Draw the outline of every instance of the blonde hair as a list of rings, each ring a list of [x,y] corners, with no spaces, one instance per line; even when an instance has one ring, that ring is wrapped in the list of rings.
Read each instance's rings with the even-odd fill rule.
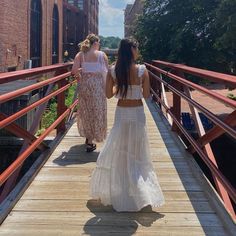
[[[99,40],[99,37],[94,34],[89,34],[86,38],[85,40],[80,43],[79,44],[78,46],[80,47],[80,51],[81,51],[85,53],[89,51],[89,50],[95,42],[99,42],[100,38]]]

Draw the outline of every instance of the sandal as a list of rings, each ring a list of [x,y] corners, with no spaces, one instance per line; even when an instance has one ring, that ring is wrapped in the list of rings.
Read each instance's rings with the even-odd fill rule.
[[[94,143],[90,144],[88,142],[86,150],[87,152],[91,152],[95,150],[96,148],[96,144],[92,144]]]

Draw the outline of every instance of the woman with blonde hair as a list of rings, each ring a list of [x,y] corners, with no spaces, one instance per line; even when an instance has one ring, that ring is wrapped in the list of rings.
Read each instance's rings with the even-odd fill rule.
[[[147,205],[158,207],[164,203],[164,198],[160,187],[152,164],[147,135],[146,130],[146,120],[142,100],[142,98],[148,98],[150,94],[150,86],[148,72],[144,65],[138,65],[135,63],[138,53],[138,44],[136,40],[132,39],[122,39],[119,46],[117,63],[108,72],[106,87],[106,95],[108,99],[114,96],[118,99],[113,126],[99,155],[96,168],[92,174],[91,183],[91,196],[95,199],[100,199],[102,204],[107,205],[112,205],[116,211],[138,211]]]
[[[107,130],[107,108],[105,92],[105,82],[104,77],[108,69],[108,61],[107,57],[104,52],[99,51],[100,45],[100,41],[99,37],[94,34],[89,34],[83,42],[79,44],[80,48],[80,52],[75,56],[74,63],[72,69],[72,74],[77,78],[79,87],[78,88],[78,100],[77,123],[79,132],[81,136],[86,138],[85,144],[87,145],[86,151],[89,152],[96,150],[96,145],[93,141],[101,142],[105,139]]]

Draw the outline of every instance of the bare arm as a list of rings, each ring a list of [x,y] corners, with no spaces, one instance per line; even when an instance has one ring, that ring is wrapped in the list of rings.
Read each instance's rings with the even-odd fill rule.
[[[107,75],[106,82],[106,96],[108,99],[113,97],[114,95],[114,83],[111,73],[111,71],[109,70]]]
[[[77,73],[80,72],[81,68],[81,53],[78,53],[75,57],[74,62],[71,73],[72,76],[76,76]]]
[[[109,67],[108,58],[106,54],[104,52],[104,59],[107,70]]]
[[[149,75],[147,70],[146,68],[142,77],[143,85],[143,96],[145,99],[149,97],[150,95],[150,84]]]

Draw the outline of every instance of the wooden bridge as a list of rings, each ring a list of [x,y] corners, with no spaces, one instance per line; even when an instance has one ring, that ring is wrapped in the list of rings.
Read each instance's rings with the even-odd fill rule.
[[[0,84],[41,75],[47,73],[48,79],[8,93],[0,95],[0,103],[3,104],[24,93],[45,87],[47,90],[42,98],[13,114],[0,114],[0,127],[9,131],[25,141],[16,160],[7,167],[0,175],[0,183],[2,187],[1,198],[1,220],[0,235],[91,235],[179,235],[210,235],[214,236],[235,235],[235,213],[234,209],[236,192],[229,180],[219,170],[209,143],[223,133],[227,133],[236,139],[235,125],[236,119],[235,107],[236,103],[203,87],[186,80],[183,73],[190,73],[235,87],[236,83],[236,77],[164,62],[155,61],[151,64],[147,64],[151,77],[153,98],[146,101],[145,106],[148,133],[153,163],[166,201],[165,205],[159,208],[146,208],[139,212],[133,213],[117,213],[112,208],[101,205],[99,201],[90,199],[89,194],[89,181],[102,143],[94,153],[85,153],[84,139],[79,137],[74,118],[73,110],[77,104],[76,93],[75,98],[71,105],[65,106],[65,91],[76,82],[71,78],[69,80],[71,64],[66,64],[15,72],[0,74]],[[191,89],[197,90],[232,108],[232,112],[222,121],[210,111],[191,98]],[[46,104],[53,96],[57,96],[57,118],[54,123],[39,136],[35,136],[43,112],[46,108]],[[181,121],[181,98],[186,100],[189,104],[199,137],[195,140],[184,127]],[[24,162],[35,149],[39,149],[41,153],[28,172],[17,182],[21,167]],[[34,122],[28,131],[18,125],[14,121],[31,110],[37,108]],[[196,151],[205,162],[212,174],[215,188],[206,177],[196,163],[191,154]],[[196,108],[205,114],[215,125],[208,131],[204,130]],[[113,122],[116,100],[111,98],[108,102],[108,127],[111,128]],[[165,87],[173,92],[173,106],[169,107],[165,92]],[[49,144],[45,141],[49,133],[56,128],[57,132],[55,139]],[[185,135],[190,144],[187,149],[179,137]],[[171,83],[166,81],[165,77],[172,79]],[[52,90],[56,84],[58,89]]]

